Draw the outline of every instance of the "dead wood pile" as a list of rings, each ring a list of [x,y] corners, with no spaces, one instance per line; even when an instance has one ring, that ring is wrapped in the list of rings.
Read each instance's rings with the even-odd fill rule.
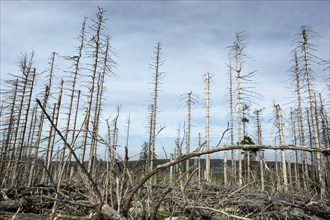
[[[164,219],[170,217],[182,216],[186,219],[293,219],[312,219],[323,220],[330,219],[330,203],[329,199],[319,199],[315,195],[300,192],[287,194],[279,193],[272,193],[255,189],[247,185],[241,188],[235,187],[224,187],[208,184],[204,184],[200,186],[192,185],[184,187],[172,186],[146,186],[141,189],[133,201],[128,218],[131,219],[141,219],[146,217],[152,219]],[[52,187],[43,185],[33,187],[23,187],[16,189],[1,189],[2,197],[0,201],[0,219],[13,219],[14,214],[16,219],[58,219],[66,220],[81,219],[102,219],[96,212],[101,207],[95,207],[90,201],[85,191],[81,188],[71,185],[63,185],[61,188],[61,196],[56,199],[55,193]],[[56,200],[58,204],[55,214],[52,208]]]

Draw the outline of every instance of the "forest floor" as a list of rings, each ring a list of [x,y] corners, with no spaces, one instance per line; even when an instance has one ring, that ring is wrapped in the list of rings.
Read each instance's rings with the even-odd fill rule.
[[[157,212],[154,218],[161,219],[174,219],[179,216],[183,219],[298,219],[325,220],[330,219],[330,198],[320,199],[316,193],[297,191],[292,190],[288,193],[263,191],[257,189],[250,185],[246,185],[242,187],[227,186],[227,187],[210,184],[202,184],[201,186],[195,185],[190,185],[189,187],[175,186],[162,186],[144,187],[137,195],[133,201],[129,214],[128,219],[143,219],[148,215],[146,210],[153,210]],[[2,197],[0,200],[0,219],[23,219],[27,220],[38,219],[60,219],[65,220],[86,219],[102,219],[101,215],[96,214],[98,207],[93,204],[88,197],[88,193],[82,188],[72,185],[64,185],[57,196],[52,186],[41,185],[34,187],[26,187],[1,189]],[[55,200],[57,204],[56,212],[52,212]]]

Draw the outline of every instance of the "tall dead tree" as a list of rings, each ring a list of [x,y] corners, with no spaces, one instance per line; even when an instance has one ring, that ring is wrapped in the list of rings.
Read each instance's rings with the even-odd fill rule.
[[[28,120],[30,112],[31,102],[34,86],[36,74],[36,70],[34,67],[30,74],[32,74],[32,79],[28,79],[30,80],[29,90],[27,95],[26,96],[26,107],[24,115],[23,123],[19,141],[18,145],[19,147],[18,156],[18,160],[21,160],[22,158],[22,154],[24,146],[24,143],[26,135],[26,131],[28,124]],[[25,98],[24,96],[23,99]],[[27,81],[26,83],[28,83]]]
[[[18,183],[18,172],[21,162],[24,145],[24,141],[26,136],[26,131],[30,108],[31,102],[31,98],[34,84],[36,71],[32,68],[33,62],[34,53],[32,52],[29,58],[29,54],[22,54],[18,62],[18,65],[22,74],[18,78],[18,89],[17,94],[19,99],[19,103],[17,103],[18,111],[16,117],[16,122],[14,126],[13,135],[13,140],[12,144],[13,148],[12,160],[9,161],[8,166],[13,167],[12,174],[12,186],[16,187]]]
[[[235,53],[236,65],[235,69],[237,76],[236,74],[237,86],[237,141],[239,145],[242,139],[241,134],[241,113],[242,109],[241,102],[241,74],[242,66],[241,62],[242,51],[244,47],[242,49],[242,44],[241,40],[240,35],[236,34],[236,40],[234,44]],[[242,162],[242,155],[240,151],[239,154],[239,185],[242,186],[243,184]]]
[[[157,109],[158,105],[157,105],[159,89],[160,85],[160,80],[164,77],[164,73],[160,71],[160,67],[164,64],[160,57],[161,53],[161,49],[162,43],[158,42],[155,49],[154,54],[155,54],[154,61],[151,65],[151,67],[154,71],[153,76],[153,82],[154,86],[153,91],[153,103],[151,113],[152,111],[151,118],[151,122],[150,126],[151,126],[150,132],[151,130],[150,138],[151,136],[150,151],[150,158],[151,156],[150,163],[150,170],[154,169],[155,151],[156,134],[157,116]]]
[[[45,169],[43,171],[43,178],[42,178],[46,183],[49,178],[46,174],[46,172],[52,173],[51,171],[53,163],[53,155],[55,140],[56,136],[56,132],[54,128],[52,127],[51,127],[49,132],[48,145],[46,150],[45,167],[44,165]],[[52,120],[53,120],[55,126],[57,126],[59,119],[59,114],[61,106],[62,100],[62,96],[64,80],[62,79],[60,83],[60,86],[58,96],[57,103],[54,103],[53,114],[53,116]]]
[[[103,60],[101,70],[98,77],[95,105],[95,108],[93,122],[92,136],[90,152],[89,164],[88,165],[89,172],[91,172],[95,163],[97,148],[97,140],[99,125],[101,112],[102,110],[102,99],[104,91],[104,86],[105,76],[109,74],[111,71],[112,60],[110,57],[110,37],[108,36],[107,35],[105,49],[103,53]]]
[[[192,92],[188,93],[188,98],[187,102],[188,112],[187,126],[187,130],[186,135],[187,135],[186,140],[186,153],[190,153],[190,142],[191,126],[191,104],[192,100],[191,98]],[[186,179],[190,178],[189,177],[189,171],[188,173],[189,167],[189,160],[187,160],[186,163]]]
[[[26,154],[28,158],[32,158],[32,155],[33,147],[35,143],[35,136],[38,123],[38,108],[37,103],[34,108],[33,108],[31,120],[30,127],[29,135],[27,141],[28,147],[27,152]],[[28,174],[29,172],[30,166],[25,166],[24,171],[25,174]],[[28,179],[25,179],[24,182],[24,184],[28,184]]]
[[[311,38],[312,39],[318,36],[312,29],[302,25],[301,27],[301,31],[299,35],[298,47],[301,48],[302,54],[302,63],[304,71],[304,74],[307,86],[309,103],[312,124],[313,140],[316,148],[320,148],[319,137],[317,126],[317,121],[315,108],[316,102],[314,95],[313,87],[312,82],[313,79],[311,67],[311,63],[316,56],[309,52],[314,50],[313,46],[310,42]],[[316,153],[318,176],[319,179],[321,196],[325,196],[325,188],[324,171],[322,166],[321,155],[320,153]]]
[[[301,86],[302,81],[301,78],[303,73],[300,68],[297,54],[297,50],[293,50],[293,56],[292,61],[294,64],[291,70],[293,72],[294,86],[294,91],[296,95],[297,101],[298,132],[299,138],[299,144],[303,146],[305,146],[306,145],[305,140],[305,133],[303,116],[302,101],[302,97],[301,93],[302,85]],[[304,180],[309,178],[309,174],[307,157],[306,152],[302,152],[303,162],[303,170],[304,168],[303,176],[305,187],[305,189],[307,189],[306,180]]]
[[[237,86],[236,91],[236,102],[237,124],[237,144],[241,144],[241,143],[244,138],[242,135],[242,122],[243,118],[242,115],[243,107],[243,103],[252,103],[254,99],[259,98],[261,95],[251,90],[254,87],[252,79],[254,76],[255,71],[243,74],[242,72],[244,61],[248,57],[245,52],[247,44],[244,42],[247,36],[244,32],[240,32],[236,34],[236,38],[232,46],[230,46],[230,59],[236,64],[232,68],[235,73],[235,78]],[[239,152],[239,185],[243,185],[243,175],[242,156],[241,152]]]
[[[76,136],[77,130],[76,132],[77,124],[79,109],[80,99],[81,95],[81,91],[79,89],[78,91],[77,99],[76,103],[76,107],[74,117],[72,132],[71,140],[71,145],[74,145],[74,143],[76,140]],[[67,176],[65,177],[70,178],[71,166],[71,161],[72,153],[70,150],[69,153],[65,162],[63,165],[62,172]],[[67,169],[66,172],[65,172],[65,168],[67,165]],[[59,181],[61,181],[61,177],[60,176]]]
[[[299,67],[299,63],[297,55],[297,51],[295,49],[293,59],[294,65],[292,69],[292,70],[294,74],[295,88],[294,92],[295,91],[297,98],[297,107],[299,119],[299,130],[300,144],[303,146],[305,146],[305,135],[303,119],[302,101],[301,96],[301,71]]]
[[[319,111],[321,127],[322,134],[322,138],[323,146],[325,147],[329,145],[330,145],[330,127],[328,114],[323,103],[323,99],[322,98],[321,93],[319,93],[319,100],[320,106]]]
[[[228,81],[229,85],[228,89],[229,97],[228,103],[229,101],[229,110],[230,116],[229,114],[230,119],[229,119],[230,139],[230,144],[233,145],[234,145],[234,101],[233,94],[234,96],[233,83],[233,73],[232,60],[232,56],[231,58],[229,53],[229,64],[227,65],[228,67]],[[231,152],[231,161],[232,173],[231,171],[233,181],[236,182],[236,167],[235,152],[233,149]]]
[[[207,69],[206,72],[204,76],[205,86],[205,98],[206,102],[205,107],[206,111],[205,132],[205,146],[206,150],[209,150],[210,145],[209,140],[210,142],[209,133],[210,129],[209,125],[209,121],[210,115],[209,117],[210,103],[210,98],[209,100],[210,93],[210,89],[211,77]],[[206,155],[205,164],[205,172],[204,176],[207,181],[210,181],[211,179],[211,172],[210,155]]]
[[[90,131],[90,123],[95,92],[96,83],[98,70],[99,68],[101,48],[102,48],[101,33],[105,19],[104,16],[105,11],[101,8],[99,8],[98,12],[96,15],[97,19],[93,24],[91,27],[92,31],[96,31],[90,42],[93,51],[91,56],[93,60],[91,72],[90,78],[91,76],[90,84],[88,89],[89,91],[87,104],[86,111],[86,115],[84,125],[84,129],[82,147],[80,158],[80,161],[83,163],[85,156],[87,148],[88,142],[87,144],[88,136],[88,135]],[[93,155],[88,155],[91,156]]]
[[[83,51],[85,40],[85,36],[86,18],[84,18],[81,29],[79,37],[79,40],[80,44],[77,49],[77,55],[72,57],[67,57],[65,58],[71,61],[72,61],[74,70],[72,72],[72,78],[71,87],[70,91],[71,93],[69,97],[69,103],[67,115],[66,122],[64,137],[67,141],[70,133],[71,117],[73,113],[74,98],[76,97],[76,92],[77,94],[76,88],[78,75],[80,71],[80,64],[83,53]],[[64,173],[66,163],[64,163],[66,152],[66,146],[63,142],[63,146],[60,159],[61,169],[60,173]],[[62,176],[60,176],[59,180],[59,184],[61,182]],[[72,130],[73,134],[75,129]],[[72,139],[73,141],[74,137],[73,135]],[[71,154],[69,151],[69,155],[71,156]],[[79,94],[80,96],[80,91]]]
[[[277,104],[276,106],[275,104],[276,114],[276,125],[278,129],[279,134],[280,144],[281,146],[284,145],[284,135],[283,130],[282,115],[282,111],[280,107],[281,106]],[[287,192],[288,190],[288,179],[287,174],[286,157],[285,153],[282,149],[281,151],[281,155],[282,169],[283,180],[284,186],[284,191]]]
[[[16,80],[12,82],[11,81],[7,82],[12,85],[13,83],[14,89],[12,93],[12,97],[7,98],[12,101],[8,105],[11,110],[10,111],[7,121],[7,127],[5,133],[5,137],[3,141],[2,150],[1,160],[0,167],[0,173],[3,177],[2,181],[0,182],[1,186],[1,187],[5,185],[6,182],[9,177],[9,172],[4,172],[7,170],[8,164],[10,161],[10,155],[11,157],[10,151],[13,150],[10,145],[12,137],[12,131],[14,123],[15,118],[14,120],[15,106],[17,97],[18,85],[18,79],[16,79]],[[3,113],[1,120],[4,122],[0,125],[4,126],[5,125],[4,118]]]
[[[147,165],[146,171],[149,171],[151,166],[151,155],[152,137],[153,131],[152,133],[153,127],[153,104],[150,104],[148,107],[148,113],[149,111],[148,120],[148,124],[149,136],[148,143],[147,154],[146,167]]]
[[[291,108],[290,111],[290,116],[291,132],[291,136],[292,136],[291,140],[292,145],[297,145],[296,125],[295,116],[295,110]],[[294,167],[295,178],[295,182],[297,189],[299,189],[301,188],[300,184],[299,167],[299,158],[298,153],[296,150],[294,153],[295,158]]]
[[[42,133],[43,129],[45,115],[43,111],[40,115],[38,127],[37,137],[36,142],[34,148],[33,157],[31,166],[29,174],[28,185],[30,187],[33,185],[35,170],[37,163],[39,149],[42,137]],[[46,108],[50,94],[52,83],[53,76],[54,72],[55,58],[56,53],[52,51],[52,55],[50,59],[50,67],[49,74],[48,83],[46,86],[44,94],[43,101],[42,105],[45,110]]]
[[[196,104],[198,101],[198,96],[194,95],[191,90],[191,92],[183,94],[180,100],[184,100],[185,104],[184,104],[187,109],[187,123],[186,140],[186,153],[190,153],[191,131],[191,111],[192,105]],[[186,177],[188,180],[189,176],[189,171],[188,173],[189,167],[189,161],[190,160],[186,161]]]
[[[261,111],[264,109],[258,109],[253,112],[256,114],[256,118],[257,134],[257,143],[258,145],[262,145],[262,130],[261,126],[260,117]],[[264,190],[265,188],[264,167],[263,156],[264,156],[262,151],[259,151],[258,154],[259,154],[260,170],[260,175],[261,189]]]

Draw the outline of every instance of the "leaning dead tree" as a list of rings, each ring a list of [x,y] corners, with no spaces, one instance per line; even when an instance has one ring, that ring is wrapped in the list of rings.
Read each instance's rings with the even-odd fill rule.
[[[67,114],[65,129],[64,137],[67,141],[70,133],[70,129],[71,125],[73,128],[71,131],[72,137],[72,142],[74,138],[75,129],[75,123],[72,122],[71,118],[73,114],[75,97],[78,96],[77,99],[78,104],[79,102],[80,94],[81,93],[76,91],[77,84],[77,80],[80,72],[81,61],[85,44],[85,36],[86,22],[86,18],[84,18],[81,29],[79,37],[78,37],[80,44],[77,48],[77,55],[75,56],[69,56],[65,58],[70,61],[71,61],[73,66],[73,70],[69,73],[71,73],[72,81],[70,81],[72,87],[68,90],[71,92],[69,100],[69,104]],[[60,163],[61,169],[59,178],[59,183],[60,183],[63,175],[65,175],[65,169],[70,169],[69,165],[65,161],[66,150],[66,146],[63,142],[63,145],[60,158]],[[68,157],[67,155],[67,160],[70,160],[71,156],[71,155],[70,151]],[[76,112],[78,110],[79,104],[76,108]],[[67,174],[65,177],[68,178]],[[74,126],[72,126],[72,124],[74,124]],[[76,116],[77,118],[77,113]]]
[[[303,72],[300,67],[296,48],[296,50],[292,51],[293,55],[292,59],[293,65],[291,69],[293,81],[294,91],[294,93],[296,97],[297,108],[296,109],[296,114],[298,126],[298,137],[299,143],[300,145],[304,145],[306,144],[305,139],[305,130],[303,117],[304,117],[303,113],[302,102],[302,86],[303,88],[302,82],[303,84],[302,78],[304,78],[303,73]],[[303,162],[304,166],[303,167],[304,171],[303,172],[303,181],[305,189],[307,189],[307,181],[305,180],[309,179],[309,173],[307,157],[306,152],[302,152]]]
[[[86,110],[86,116],[83,136],[82,149],[80,157],[81,162],[83,162],[84,161],[88,143],[87,141],[88,139],[90,128],[89,126],[91,122],[90,121],[92,112],[93,100],[95,94],[95,90],[94,92],[96,86],[98,69],[100,64],[101,44],[101,31],[103,26],[104,20],[104,13],[105,11],[103,9],[99,8],[99,10],[97,14],[97,19],[94,23],[92,27],[92,30],[96,32],[95,33],[90,43],[93,49],[92,55],[91,55],[93,60],[91,72],[90,78],[91,76],[90,82],[87,105]]]
[[[28,120],[31,113],[30,111],[31,103],[31,98],[34,87],[36,73],[36,69],[32,67],[34,54],[33,52],[29,55],[26,53],[21,55],[18,61],[18,66],[20,71],[20,75],[11,75],[17,79],[15,94],[15,103],[13,103],[13,107],[16,106],[15,109],[9,117],[11,118],[10,123],[10,136],[11,134],[10,141],[7,138],[6,144],[7,150],[10,143],[10,156],[6,167],[7,171],[7,175],[12,177],[10,185],[16,187],[18,186],[19,178],[21,178],[19,171],[22,167],[23,159],[27,156],[24,153],[27,146],[25,142],[27,136]]]
[[[96,156],[97,148],[97,141],[95,137],[98,134],[101,114],[102,108],[102,99],[104,94],[105,84],[104,86],[105,78],[106,76],[110,74],[112,70],[112,66],[114,63],[110,56],[110,38],[108,35],[106,38],[104,50],[101,65],[101,69],[98,78],[97,83],[97,87],[95,100],[94,121],[92,130],[92,134],[94,138],[92,138],[91,143],[89,158],[89,162],[88,166],[89,172],[93,172],[92,171],[95,165]]]
[[[48,182],[49,176],[45,174],[47,173],[45,172],[52,173],[51,168],[52,170],[53,162],[53,156],[55,141],[56,136],[56,132],[52,126],[49,131],[49,136],[46,151],[45,163],[42,176],[43,182]],[[57,126],[59,119],[60,110],[62,99],[63,88],[64,80],[62,79],[61,81],[59,90],[58,94],[57,103],[54,103],[53,108],[53,110],[52,119],[55,125],[56,126]]]
[[[2,140],[1,151],[1,155],[0,172],[3,177],[4,178],[0,181],[1,187],[7,186],[5,185],[8,180],[10,172],[7,168],[9,162],[10,162],[12,147],[12,132],[14,127],[13,127],[15,119],[15,110],[18,88],[18,79],[17,79],[13,81],[12,80],[8,81],[6,81],[7,86],[9,87],[8,96],[7,101],[10,100],[7,104],[10,110],[9,115],[6,116],[3,112],[1,115],[1,130],[3,133],[4,139]],[[2,96],[5,96],[4,91],[0,91],[2,92]]]
[[[41,112],[39,119],[38,129],[37,134],[37,138],[35,144],[33,153],[32,157],[32,163],[30,169],[28,181],[28,184],[30,187],[34,185],[33,184],[35,179],[35,175],[38,158],[38,153],[39,153],[42,136],[43,132],[44,120],[45,116],[44,112]],[[43,99],[43,103],[42,104],[43,108],[46,108],[47,106],[50,95],[50,93],[52,86],[52,82],[54,73],[54,69],[56,53],[54,52],[53,52],[50,59],[50,66],[48,79],[48,83],[45,88]]]
[[[313,47],[314,45],[310,41],[317,37],[317,34],[310,28],[303,25],[301,27],[301,31],[298,35],[297,44],[297,49],[300,49],[302,55],[299,57],[299,61],[303,67],[303,74],[307,88],[310,115],[311,119],[311,132],[314,145],[316,148],[320,148],[320,140],[318,131],[316,110],[315,105],[316,107],[316,97],[314,96],[313,85],[313,72],[311,68],[311,64],[318,58],[311,52],[315,50]],[[319,181],[320,185],[321,195],[325,195],[325,180],[324,171],[322,163],[322,156],[320,153],[316,153],[316,161]]]

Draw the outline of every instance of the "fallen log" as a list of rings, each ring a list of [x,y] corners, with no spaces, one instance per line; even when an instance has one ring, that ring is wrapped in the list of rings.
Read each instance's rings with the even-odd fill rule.
[[[21,207],[22,207],[24,202],[22,202],[15,200],[7,199],[9,200],[0,201],[0,211],[9,211],[7,212],[15,211],[15,212]]]

